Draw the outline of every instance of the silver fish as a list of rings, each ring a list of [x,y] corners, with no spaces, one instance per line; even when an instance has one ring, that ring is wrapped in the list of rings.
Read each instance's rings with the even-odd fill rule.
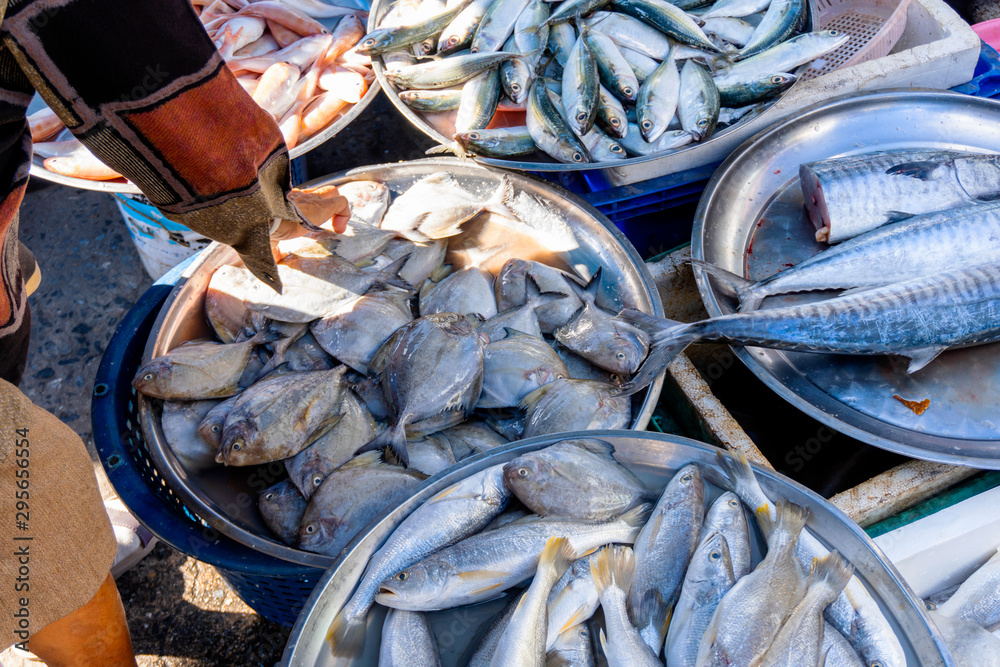
[[[372,556],[357,588],[335,619],[328,634],[335,655],[346,656],[359,654],[364,642],[367,615],[382,582],[424,558],[479,531],[493,520],[508,504],[510,492],[503,483],[502,466],[493,466],[452,485],[422,504],[397,526],[377,552]]]
[[[490,6],[480,21],[472,40],[471,49],[472,53],[483,52],[494,52],[500,49],[504,43],[512,35],[517,19],[528,4],[528,0],[495,0]]]
[[[547,601],[552,587],[577,556],[566,537],[553,537],[548,539],[540,555],[535,574],[530,585],[516,607],[498,641],[491,660],[492,667],[516,667],[527,666],[542,667],[546,662]]]
[[[890,222],[915,215],[967,206],[992,197],[1000,191],[1000,159],[994,155],[965,154],[951,151],[921,150],[883,151],[804,164],[800,166],[800,180],[807,212],[817,231],[817,240],[835,243],[848,239]],[[849,210],[840,202],[853,200],[856,204]]]
[[[540,516],[559,516],[598,521],[618,515],[650,498],[649,492],[639,479],[612,457],[614,447],[603,440],[587,439],[570,439],[544,449],[524,454],[507,463],[504,469],[505,480],[514,493],[527,507]]]
[[[564,295],[557,292],[541,292],[534,278],[529,275],[525,280],[526,290],[526,300],[521,304],[502,311],[482,324],[479,329],[493,342],[504,338],[508,330],[514,330],[532,336],[541,338],[542,334],[538,317],[536,311],[546,305],[564,299]]]
[[[686,60],[681,70],[678,103],[678,113],[683,129],[699,141],[712,135],[717,123],[720,105],[720,95],[712,78],[705,69],[691,60]]]
[[[486,128],[490,123],[495,113],[501,93],[500,69],[492,68],[477,75],[464,84],[455,122],[455,128],[457,132],[464,132]],[[510,65],[511,61],[507,61],[500,66]]]
[[[203,400],[201,401],[164,401],[161,422],[162,431],[169,448],[188,470],[197,471],[214,467],[218,446],[206,440],[199,431],[199,427],[209,412],[222,401],[216,400]]]
[[[376,181],[366,180],[347,182],[338,187],[339,193],[347,199],[351,209],[351,222],[378,227],[384,214],[388,207],[390,196],[389,188],[384,184]]]
[[[586,624],[581,624],[568,628],[565,632],[558,636],[555,642],[546,654],[546,667],[593,667],[595,663],[592,648],[590,631]]]
[[[226,344],[211,342],[188,343],[175,348],[169,352],[148,362],[140,367],[132,381],[132,385],[139,393],[166,400],[197,400],[230,397],[240,392],[246,384],[240,385],[255,348],[264,340],[264,332],[247,341]]]
[[[567,537],[575,553],[587,553],[608,543],[632,543],[640,525],[648,515],[649,506],[640,506],[611,521],[599,523],[551,518],[514,523],[473,536],[409,567],[381,584],[375,601],[386,606],[416,610],[438,610],[493,599],[506,590],[530,578],[534,573],[546,542],[552,537]]]
[[[528,277],[530,276],[541,292],[563,294],[564,298],[553,301],[536,309],[540,330],[544,333],[552,333],[559,327],[567,323],[583,304],[573,285],[583,285],[577,277],[539,262],[513,258],[504,263],[497,275],[494,286],[498,309],[503,311],[525,304],[528,298]]]
[[[340,366],[332,370],[286,375],[258,383],[241,394],[227,417],[216,462],[228,465],[243,466],[274,461],[295,455],[335,425],[342,415],[341,409],[344,387],[342,380],[346,366]]]
[[[939,606],[938,612],[942,615],[972,622],[984,628],[990,628],[1000,622],[1000,553],[996,553],[982,566],[973,573],[944,604]]]
[[[610,0],[567,0],[560,4],[559,8],[553,12],[546,22],[552,26],[572,20],[579,16],[587,15],[595,10],[607,5]]]
[[[422,293],[419,302],[421,315],[446,312],[464,314],[475,313],[486,320],[498,313],[493,291],[493,275],[474,267],[468,267],[445,278],[426,294]]]
[[[611,384],[585,380],[562,379],[554,381],[539,388],[524,398],[522,404],[527,409],[527,418],[522,436],[524,438],[568,431],[626,428],[631,418],[631,406],[627,397],[619,396],[619,389]]]
[[[641,53],[630,48],[620,46],[620,50],[635,73],[640,85],[646,81],[655,71],[660,62]],[[636,119],[630,118],[634,121]]]
[[[367,374],[373,355],[392,333],[413,320],[409,306],[407,293],[394,290],[369,294],[347,303],[323,317],[312,322],[310,329],[319,345],[331,355],[361,373]]]
[[[696,21],[680,8],[663,0],[612,0],[612,8],[620,12],[638,19],[655,28],[670,37],[680,42],[713,52],[720,51],[708,38],[701,29]]]
[[[730,85],[719,88],[720,102],[730,107],[740,105],[751,105],[755,103],[760,103],[777,95],[791,86],[797,79],[796,75],[786,72],[759,74],[757,78],[743,81],[736,85]],[[729,124],[735,123],[730,116]],[[720,110],[720,123],[721,121],[721,108]]]
[[[766,509],[758,510],[758,518],[768,538],[767,554],[755,570],[738,581],[719,603],[699,648],[697,662],[699,666],[739,664],[753,664],[762,659],[783,621],[802,598],[805,592],[805,578],[795,557],[795,548],[806,519],[805,511],[782,500],[777,507],[777,520],[773,523]]]
[[[576,41],[576,32],[572,25],[563,22],[552,24],[547,21],[549,28],[549,48],[554,55],[555,60],[558,65],[564,67],[569,57],[569,55]]]
[[[739,53],[740,58],[746,58],[752,56],[788,39],[797,28],[806,10],[806,3],[802,0],[772,0],[764,16],[752,34],[750,39]]]
[[[599,368],[583,358],[567,349],[556,341],[553,341],[552,346],[569,371],[569,378],[574,379],[592,380],[621,386],[624,382],[623,378]]]
[[[234,404],[239,397],[238,394],[217,404],[207,412],[197,428],[199,433],[205,441],[212,445],[217,450],[221,443],[222,433],[226,419]]]
[[[294,546],[298,544],[298,528],[307,505],[307,501],[303,498],[296,487],[288,480],[283,480],[261,492],[258,498],[258,509],[267,528],[286,544]]]
[[[754,25],[735,17],[717,17],[705,20],[703,30],[710,36],[713,34],[737,46],[744,46],[749,40],[754,30]]]
[[[506,176],[501,177],[497,188],[491,198],[485,202],[463,188],[458,179],[452,172],[442,171],[423,178],[396,199],[383,220],[381,228],[395,230],[415,243],[424,243],[453,236],[459,233],[462,224],[484,211],[491,211],[510,218],[518,219],[508,206],[514,195],[513,187]]]
[[[397,466],[381,463],[379,452],[369,452],[358,456],[330,473],[310,499],[299,529],[299,548],[335,557],[371,521],[388,509],[394,507],[407,498],[413,490],[426,476]]]
[[[419,22],[408,25],[383,28],[376,29],[364,37],[355,48],[358,53],[364,55],[378,55],[399,50],[402,48],[422,43],[430,37],[437,35],[449,25],[468,4],[467,0],[432,16],[427,17]],[[430,53],[430,50],[422,49],[422,54]]]
[[[502,88],[508,97],[517,104],[524,104],[527,99],[534,73],[532,67],[524,59],[514,59],[502,63],[499,69]],[[515,41],[515,36],[511,35],[504,44],[503,51],[511,53],[520,53]]]
[[[577,559],[549,593],[548,609],[547,649],[552,650],[565,633],[590,619],[600,604],[598,591],[593,580],[591,562],[601,550],[589,556]]]
[[[398,98],[411,108],[418,111],[434,113],[453,110],[458,108],[462,98],[462,88],[452,88],[429,90],[411,90],[399,91]]]
[[[405,263],[398,273],[401,278],[411,285],[418,286],[430,277],[444,262],[447,251],[447,241],[434,241],[426,243],[415,243],[406,239],[396,239],[390,242],[383,254],[375,258],[375,266],[383,266],[399,259],[403,259]]]
[[[284,461],[290,479],[305,499],[309,499],[331,472],[348,462],[353,457],[355,450],[373,438],[376,433],[376,425],[370,413],[361,401],[351,392],[345,392],[341,407],[344,416],[324,435],[296,455]]]
[[[598,89],[598,105],[595,123],[611,137],[620,139],[625,136],[628,130],[627,114],[621,102],[602,85]]]
[[[727,491],[719,496],[712,504],[707,512],[703,523],[701,541],[705,540],[711,533],[718,532],[725,538],[734,577],[738,580],[752,571],[752,562],[749,531],[743,507],[738,497],[734,493]]]
[[[570,53],[562,77],[562,105],[568,125],[578,135],[583,135],[590,131],[596,118],[596,105],[600,81],[598,71],[597,63],[592,50],[582,35],[577,40]]]
[[[397,235],[394,231],[382,230],[375,226],[354,220],[354,215],[377,217],[376,226],[379,222],[386,209],[380,204],[374,204],[370,206],[360,207],[352,207],[352,221],[348,223],[346,230],[338,238],[339,242],[333,250],[335,254],[349,262],[362,265],[381,253]]]
[[[581,37],[586,40],[594,55],[597,65],[601,82],[624,102],[635,102],[639,91],[639,83],[635,74],[613,40],[607,35],[598,31],[592,31],[585,28],[582,33]]]
[[[473,0],[441,33],[438,40],[437,51],[439,55],[447,55],[466,47],[471,43],[477,27],[489,8],[495,0]]]
[[[824,627],[822,651],[826,661],[824,667],[867,667],[858,654],[844,636],[827,621]]]
[[[897,354],[909,359],[908,373],[915,373],[948,348],[981,344],[1000,340],[1000,266],[985,265],[975,268],[944,272],[814,303],[733,314],[689,324],[681,324],[641,314],[633,310],[625,310],[618,316],[650,333],[653,343],[651,352],[632,387],[641,386],[691,342],[709,340],[801,351],[875,355]]]
[[[418,665],[430,667],[441,667],[436,641],[432,634],[427,618],[423,613],[390,609],[386,615],[382,630],[378,666],[383,667],[404,667],[410,665]]]
[[[620,142],[630,154],[637,155],[648,155],[678,148],[688,145],[693,141],[693,136],[683,130],[667,130],[654,142],[648,143],[642,136],[640,127],[630,122],[628,134]]]
[[[579,137],[587,149],[594,161],[599,162],[621,159],[625,159],[627,156],[625,149],[617,142],[595,126],[590,131]]]
[[[489,343],[484,351],[484,378],[482,392],[476,408],[514,407],[518,405],[525,396],[541,386],[557,379],[570,377],[568,371],[553,349],[542,338],[509,332],[503,340]]]
[[[490,157],[503,157],[533,152],[536,148],[526,125],[518,127],[485,129],[462,133],[456,133],[455,140],[467,152]]]
[[[402,67],[386,72],[386,77],[393,85],[404,88],[422,88],[429,89],[450,87],[466,81],[486,70],[497,66],[504,61],[520,56],[513,54],[498,52],[488,52],[484,53],[472,53],[465,55],[455,55],[439,60]]]
[[[667,484],[656,505],[650,520],[637,537],[635,545],[635,580],[628,598],[629,614],[646,644],[658,655],[663,647],[670,614],[679,595],[686,571],[699,540],[704,510],[704,486],[699,469],[692,464],[681,468]]]
[[[447,441],[437,438],[437,434],[431,434],[420,440],[412,440],[408,442],[409,468],[429,476],[433,475],[455,464],[457,460]]]
[[[462,417],[470,414],[479,398],[483,375],[483,359],[485,342],[472,323],[464,316],[452,313],[442,313],[422,317],[402,327],[398,337],[387,342],[387,359],[385,368],[380,373],[382,386],[395,418],[390,426],[360,450],[365,451],[389,447],[405,466],[407,462],[405,425],[428,419],[440,414],[449,413]]]
[[[550,30],[550,26],[546,22],[550,15],[550,4],[541,0],[529,0],[528,4],[517,19],[513,36],[518,51],[523,54],[538,54],[533,63],[529,61],[533,74],[537,67],[538,63],[547,45]]]
[[[700,18],[706,21],[713,18],[722,17],[745,17],[766,10],[770,3],[770,0],[718,0],[709,10],[701,14]]]
[[[499,614],[493,619],[467,663],[467,667],[489,667],[496,647],[514,611],[518,605],[523,593],[512,596],[509,602]]]
[[[668,664],[674,667],[695,667],[701,641],[719,602],[732,587],[738,578],[734,575],[726,538],[721,533],[713,531],[702,539],[695,551],[687,570],[676,605],[671,616],[664,648],[664,655]]]
[[[607,634],[600,630],[600,643],[609,665],[616,667],[632,666],[639,667],[663,666],[657,655],[646,643],[630,620],[626,607],[626,600],[635,576],[635,561],[632,548],[616,546],[600,552],[591,563],[593,578],[599,593]]]
[[[664,33],[638,19],[628,15],[615,12],[598,11],[583,21],[586,27],[599,31],[607,35],[618,45],[638,52],[650,58],[657,60],[664,60],[668,55],[671,49],[671,42]]]
[[[636,104],[638,125],[642,136],[647,142],[655,142],[667,129],[677,110],[681,88],[681,77],[671,52],[642,84]]]

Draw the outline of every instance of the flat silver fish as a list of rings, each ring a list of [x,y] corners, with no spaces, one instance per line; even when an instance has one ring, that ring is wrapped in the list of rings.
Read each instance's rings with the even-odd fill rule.
[[[557,379],[570,377],[567,369],[554,350],[542,338],[509,331],[505,338],[487,345],[484,352],[484,376],[482,392],[476,408],[516,407],[525,396],[541,386]]]
[[[524,398],[522,404],[528,412],[522,438],[568,431],[626,428],[631,419],[631,406],[628,397],[620,395],[619,387],[607,383],[584,380],[562,379],[546,384]]]
[[[318,344],[326,351],[340,361],[361,373],[367,374],[373,355],[392,333],[413,320],[409,305],[409,297],[407,293],[393,290],[368,294],[346,304],[311,323],[310,329]]]
[[[283,480],[261,492],[258,498],[258,509],[266,526],[284,543],[293,546],[298,543],[298,528],[308,503],[289,480]]]

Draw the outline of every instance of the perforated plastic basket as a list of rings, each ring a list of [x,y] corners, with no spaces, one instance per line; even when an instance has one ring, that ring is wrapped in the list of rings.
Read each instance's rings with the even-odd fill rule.
[[[831,71],[886,56],[905,31],[909,0],[810,0],[813,30],[837,30],[851,35],[851,40],[835,51],[822,57],[818,62],[799,75],[799,80],[811,79]]]
[[[137,396],[130,383],[140,363],[149,334],[158,313],[186,263],[174,269],[149,289],[130,310],[116,330],[105,351],[97,374],[92,402],[92,422],[96,448],[111,482],[124,503],[140,522],[162,541],[183,553],[213,566],[243,601],[265,618],[290,627],[324,570],[290,563],[256,551],[221,535],[198,518],[165,483],[150,458],[140,426]]]

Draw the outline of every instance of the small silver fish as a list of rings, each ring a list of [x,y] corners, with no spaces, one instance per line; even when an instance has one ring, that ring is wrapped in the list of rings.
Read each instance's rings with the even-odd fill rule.
[[[413,320],[409,305],[409,297],[407,293],[393,290],[369,294],[347,303],[311,323],[310,330],[320,346],[340,361],[361,373],[367,374],[373,355],[392,333]]]
[[[188,470],[199,471],[214,467],[218,445],[205,440],[198,428],[209,412],[222,401],[216,400],[205,400],[201,401],[164,401],[161,422],[164,437],[170,449]]]
[[[297,545],[298,540],[298,528],[308,503],[289,480],[283,480],[261,492],[258,498],[258,509],[265,524],[282,542],[291,546]]]
[[[493,277],[490,273],[474,267],[468,267],[445,278],[426,294],[421,294],[419,306],[421,315],[448,312],[463,314],[473,313],[485,319],[489,319],[498,313],[493,291]]]
[[[546,384],[522,399],[522,406],[528,411],[522,438],[568,431],[583,430],[626,428],[631,418],[631,406],[628,397],[620,396],[619,388],[613,385],[596,381],[564,379]]]
[[[432,634],[426,615],[418,612],[390,609],[387,614],[382,629],[381,642],[378,663],[379,667],[405,667],[411,665],[419,665],[429,667],[441,667],[436,641]]]

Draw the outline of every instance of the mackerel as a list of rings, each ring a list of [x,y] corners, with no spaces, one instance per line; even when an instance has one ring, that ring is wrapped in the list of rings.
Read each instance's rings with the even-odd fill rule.
[[[743,46],[748,43],[755,29],[753,25],[739,18],[733,17],[719,17],[706,19],[702,29],[709,35],[713,34],[720,38],[737,46]]]
[[[806,10],[806,4],[804,0],[771,0],[765,15],[754,31],[750,39],[739,53],[739,58],[746,58],[752,56],[788,39],[797,28]]]
[[[518,18],[527,5],[528,0],[495,0],[487,10],[476,29],[470,48],[473,53],[495,52],[500,49],[512,34]]]
[[[523,59],[513,59],[500,64],[500,80],[503,90],[510,99],[517,104],[522,104],[526,102],[534,74],[531,66]],[[520,53],[513,34],[504,44],[503,51],[510,53]]]
[[[720,103],[728,106],[747,105],[767,100],[779,94],[790,87],[797,79],[795,74],[784,72],[779,72],[772,74],[764,74],[755,80],[749,80],[734,86],[719,87],[716,81],[720,96]]]
[[[586,15],[608,4],[611,0],[567,0],[561,3],[559,7],[546,21],[550,25],[568,21],[574,19],[579,16]]]
[[[528,131],[537,147],[559,161],[569,163],[584,163],[592,161],[586,148],[563,118],[562,114],[558,109],[544,83],[536,79],[530,90],[526,119]]]
[[[497,66],[504,61],[521,56],[500,52],[498,53],[476,53],[465,55],[458,55],[435,61],[407,66],[385,73],[391,84],[405,88],[423,88],[427,89],[446,88],[465,82],[483,71]]]
[[[682,67],[680,77],[680,89],[678,95],[678,113],[683,129],[698,141],[711,136],[717,123],[720,106],[720,94],[712,78],[705,69],[692,60],[687,60]]]
[[[500,74],[498,68],[492,68],[479,74],[466,82],[463,88],[455,122],[455,132],[465,132],[485,128],[491,121],[496,111],[497,105],[501,95]],[[512,61],[505,61],[501,66],[509,65]]]
[[[485,129],[462,133],[456,133],[455,140],[465,151],[489,157],[504,157],[529,153],[533,152],[536,147],[527,126]]]
[[[566,63],[562,78],[562,104],[568,124],[578,135],[586,134],[593,126],[596,115],[596,104],[600,82],[597,63],[592,50],[582,35],[577,39]]]
[[[620,46],[620,51],[641,84],[651,76],[660,63],[643,53],[624,46]]]
[[[437,51],[439,55],[447,55],[467,47],[471,42],[478,26],[486,12],[495,0],[472,0],[441,33],[438,40]]]
[[[613,40],[605,34],[585,28],[581,36],[587,43],[594,55],[597,65],[601,83],[624,102],[635,102],[639,87],[639,83],[635,74]]]
[[[550,25],[548,45],[554,56],[556,62],[560,66],[564,66],[568,60],[570,53],[576,41],[576,30],[568,23],[558,23]]]
[[[595,120],[596,125],[611,137],[620,139],[625,136],[628,130],[627,114],[621,102],[602,85],[598,88],[597,114]]]
[[[399,91],[398,96],[401,101],[409,107],[417,111],[433,113],[448,111],[458,109],[462,98],[462,88],[448,89],[424,90],[409,90]]]
[[[708,19],[720,17],[743,17],[763,11],[769,6],[771,0],[718,0],[709,11],[701,14],[700,18],[707,21]]]
[[[621,47],[632,49],[657,60],[662,60],[666,58],[671,48],[671,42],[667,36],[655,28],[632,16],[615,12],[599,11],[582,21],[585,27],[607,34],[613,41]]]
[[[538,54],[531,66],[534,73],[548,43],[550,27],[546,21],[551,13],[549,4],[540,0],[529,0],[528,4],[517,19],[513,35],[517,49],[521,54]]]
[[[453,21],[471,0],[464,0],[461,4],[428,18],[421,23],[376,29],[364,37],[355,49],[361,55],[378,55],[399,50],[412,45],[419,44],[428,38],[438,34]]]
[[[655,142],[649,143],[642,137],[640,128],[633,123],[629,123],[629,130],[625,137],[619,140],[622,145],[629,153],[639,156],[649,155],[669,150],[673,150],[690,144],[693,140],[693,136],[683,130],[669,130],[662,134]]]
[[[721,52],[718,48],[711,42],[698,25],[696,21],[683,10],[665,0],[612,0],[612,6],[619,11],[642,21],[680,42],[701,48],[711,52]]]
[[[649,77],[645,79],[640,90],[636,107],[638,124],[642,137],[647,142],[655,142],[666,130],[677,110],[681,85],[681,77],[671,52]]]

